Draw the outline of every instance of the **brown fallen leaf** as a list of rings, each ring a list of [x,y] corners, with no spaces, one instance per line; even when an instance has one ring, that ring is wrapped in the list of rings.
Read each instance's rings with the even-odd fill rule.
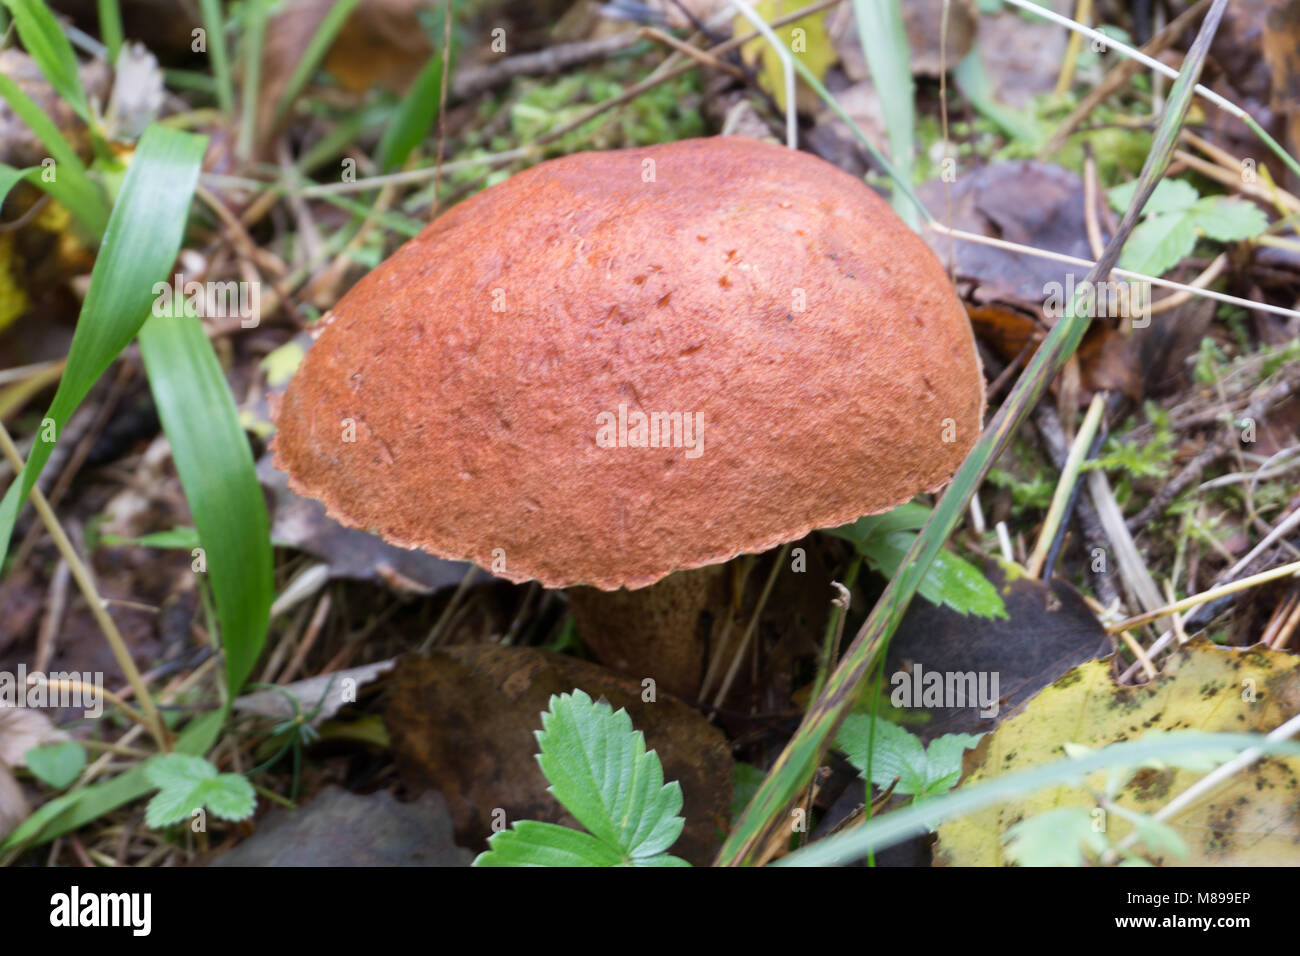
[[[53,726],[49,717],[40,710],[27,707],[0,706],[0,762],[11,767],[25,766],[25,754],[31,748],[68,739],[67,733]]]
[[[997,689],[1001,699],[997,717],[1001,718],[1076,665],[1111,653],[1111,642],[1077,590],[1066,581],[1055,579],[1049,583],[1023,576],[1010,576],[998,562],[988,561],[984,568],[986,576],[997,586],[1005,604],[1008,617],[993,619],[964,616],[946,607],[914,601],[889,645],[882,696],[891,694],[893,675],[909,673],[978,673],[997,676]],[[981,718],[978,707],[911,707],[911,713],[929,715],[929,723],[908,723],[908,728],[925,740],[947,733],[981,733],[993,729],[997,720]]]
[[[1091,259],[1085,224],[1082,180],[1074,172],[1053,164],[1030,160],[994,163],[960,175],[950,185],[934,179],[917,187],[918,197],[940,221],[953,228],[997,238],[1042,250]],[[1087,278],[1087,268],[969,242],[953,240],[933,230],[926,233],[926,241],[946,267],[952,259],[959,285],[970,285],[969,299],[978,304],[1000,301],[1040,313],[1051,283],[1064,285],[1071,274],[1076,284]]]
[[[665,781],[679,780],[684,795],[685,830],[671,852],[699,866],[710,862],[727,826],[732,788],[732,757],[724,736],[687,705],[660,692],[656,701],[644,702],[640,683],[617,676],[593,664],[535,648],[481,645],[438,649],[426,658],[411,655],[400,659],[389,679],[389,697],[385,717],[402,779],[413,792],[436,788],[447,798],[459,843],[480,851],[494,830],[527,819],[579,826],[547,791],[547,782],[538,765],[536,736],[551,696],[581,688],[595,699],[605,698],[615,710],[625,708],[663,764]]]

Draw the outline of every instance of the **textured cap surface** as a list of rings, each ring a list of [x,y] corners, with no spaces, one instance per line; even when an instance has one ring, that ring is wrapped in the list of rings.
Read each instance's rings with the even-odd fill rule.
[[[739,137],[715,137],[636,149],[575,154],[530,168],[450,209],[341,298],[282,399],[273,449],[296,492],[320,499],[343,524],[375,530],[393,543],[475,562],[510,580],[537,579],[547,586],[643,587],[678,569],[709,565],[888,509],[947,483],[980,432],[984,386],[969,322],[942,268],[923,242],[866,185],[812,155]]]

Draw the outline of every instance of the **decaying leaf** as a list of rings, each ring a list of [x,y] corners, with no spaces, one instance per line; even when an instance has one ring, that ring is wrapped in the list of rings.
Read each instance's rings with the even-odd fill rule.
[[[1110,652],[1111,643],[1077,591],[1067,581],[1053,580],[1050,584],[1023,576],[1010,575],[995,562],[986,562],[985,573],[998,589],[1006,607],[1006,618],[977,618],[964,616],[944,606],[914,601],[889,647],[881,699],[887,701],[903,686],[901,674],[918,675],[923,684],[926,673],[986,675],[986,689],[998,698],[997,713],[983,718],[975,700],[964,706],[918,706],[924,701],[912,700],[908,709],[893,717],[927,740],[948,732],[983,733],[993,728],[995,719],[1004,719],[1014,708],[1069,671],[1071,667]]]
[[[990,236],[1047,251],[1083,258],[1092,258],[1085,227],[1082,180],[1074,173],[1054,164],[1027,160],[992,164],[962,175],[949,185],[934,180],[917,187],[917,195],[936,217],[951,227]],[[979,304],[1001,301],[1039,312],[1053,282],[1063,287],[1071,275],[1076,285],[1086,278],[1088,269],[968,242],[956,242],[936,232],[926,232],[927,242],[946,267],[953,258],[959,286],[970,286],[969,299]]]
[[[272,689],[259,690],[236,699],[232,706],[236,710],[281,718],[289,718],[295,716],[292,698],[296,699],[301,713],[305,715],[316,712],[309,722],[311,726],[319,726],[334,715],[346,704],[356,702],[358,688],[375,680],[394,665],[393,658],[340,671],[318,675]]]
[[[603,697],[614,709],[625,708],[663,764],[664,780],[680,782],[684,797],[685,830],[672,852],[698,865],[710,862],[727,824],[732,788],[732,759],[725,738],[693,709],[659,691],[656,700],[644,700],[642,685],[586,662],[538,649],[480,645],[435,650],[428,658],[402,657],[389,679],[390,698],[385,716],[402,778],[414,792],[437,788],[446,798],[454,820],[458,842],[478,851],[492,832],[520,819],[579,826],[547,791],[547,782],[537,762],[536,733],[551,696],[581,688],[597,700]]]
[[[1198,639],[1173,653],[1158,678],[1143,686],[1115,686],[1108,662],[1090,662],[1077,667],[1041,693],[967,755],[966,784],[1060,759],[1068,743],[1098,748],[1114,742],[1134,739],[1149,731],[1196,730],[1238,732],[1269,732],[1300,710],[1300,658],[1266,649],[1231,650]],[[1300,861],[1300,758],[1265,758],[1167,822],[1191,850],[1187,857],[1175,858],[1149,846],[1148,859],[1162,865],[1294,865]],[[1043,812],[1070,807],[1095,807],[1094,798],[1083,788],[1057,787],[941,825],[936,861],[956,865],[1005,865],[1003,838],[1010,826]],[[1151,815],[1201,777],[1203,772],[1170,768],[1139,770],[1120,793],[1117,802],[1129,810]],[[1107,834],[1112,844],[1126,836],[1132,825],[1117,813],[1106,814]],[[1100,787],[1104,773],[1091,782]]]

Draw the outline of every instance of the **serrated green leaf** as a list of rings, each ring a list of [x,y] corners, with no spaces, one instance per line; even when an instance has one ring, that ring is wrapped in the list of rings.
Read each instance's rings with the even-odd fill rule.
[[[901,795],[930,796],[947,792],[961,779],[963,751],[976,746],[982,734],[947,734],[933,740],[927,748],[918,737],[900,726],[868,714],[853,713],[846,717],[836,737],[836,744],[859,772],[865,776],[870,751],[871,783],[883,789],[898,779],[893,793]]]
[[[204,805],[216,816],[222,819],[233,821],[245,819],[252,814],[256,807],[256,794],[250,782],[240,774],[230,773],[223,773],[201,784],[198,790]]]
[[[155,757],[146,763],[145,768],[146,777],[154,786],[165,790],[182,788],[193,789],[206,780],[217,777],[219,770],[203,757],[189,754],[172,753]]]
[[[585,692],[576,689],[572,694],[552,696],[548,713],[543,714],[543,730],[537,734],[541,751],[538,761],[551,784],[550,791],[580,823],[599,839],[618,849],[625,858],[646,858],[667,850],[680,835],[685,820],[679,815],[683,798],[678,783],[664,784],[662,766],[656,753],[646,751],[643,733],[633,729],[630,717],[622,708],[615,714],[608,703],[595,704]]]
[[[918,737],[898,725],[867,714],[854,714],[847,715],[836,737],[836,744],[855,768],[864,776],[870,761],[872,784],[883,788],[898,780],[895,792],[901,795],[913,795],[924,791],[926,758],[924,746]]]
[[[520,821],[507,830],[496,833],[489,840],[490,849],[477,857],[472,865],[489,867],[506,866],[616,866],[624,861],[618,850],[588,833],[550,823],[535,821]]]
[[[1022,866],[1047,867],[1078,867],[1087,862],[1086,850],[1099,857],[1108,847],[1104,833],[1094,831],[1092,812],[1088,808],[1074,807],[1056,809],[1030,817],[1009,828],[1003,836],[1007,857]]]
[[[960,614],[994,618],[1006,617],[1005,605],[997,589],[979,569],[949,551],[940,551],[918,587],[918,592],[934,605],[945,605]],[[867,562],[884,576],[893,578],[918,535],[910,531],[897,531],[885,535],[872,537],[860,551]]]
[[[1145,274],[1161,276],[1193,251],[1198,236],[1202,235],[1219,242],[1239,241],[1257,236],[1267,230],[1268,220],[1262,210],[1245,200],[1220,196],[1200,198],[1193,186],[1182,180],[1162,180],[1144,209],[1144,221],[1136,227],[1124,249],[1120,264],[1124,268]],[[1127,207],[1136,187],[1135,182],[1111,189],[1108,194],[1112,205],[1121,210]]]
[[[145,776],[159,791],[146,808],[146,823],[157,830],[188,818],[197,810],[205,807],[222,819],[237,820],[251,815],[256,805],[255,793],[247,780],[238,774],[220,773],[207,759],[194,755],[174,753],[155,757],[145,764]]]
[[[1209,238],[1221,242],[1233,242],[1253,238],[1265,232],[1268,227],[1268,218],[1259,207],[1243,199],[1226,197],[1211,197],[1198,202],[1188,213],[1192,226]]]
[[[1164,213],[1177,212],[1189,209],[1200,200],[1199,193],[1192,185],[1184,180],[1172,179],[1161,179],[1143,208],[1144,215],[1149,216]],[[1121,213],[1125,211],[1131,203],[1139,184],[1137,179],[1106,191],[1108,200],[1112,208]]]
[[[24,755],[25,765],[37,778],[54,789],[63,789],[76,780],[86,766],[86,754],[81,744],[71,740],[66,740],[57,743],[31,748]]]
[[[1147,275],[1161,276],[1193,251],[1198,233],[1185,213],[1176,212],[1148,217],[1135,228],[1121,255],[1120,266],[1125,269]]]
[[[878,515],[866,516],[849,525],[825,530],[831,534],[851,542],[872,568],[887,577],[893,577],[916,536],[913,532],[925,524],[932,512],[924,505],[912,502]],[[1006,617],[1005,605],[998,591],[977,568],[950,552],[941,551],[923,579],[919,591],[931,604],[944,604],[963,614],[990,617]]]
[[[943,735],[931,741],[926,749],[927,765],[926,781],[924,795],[934,795],[946,792],[958,783],[962,775],[963,758],[965,751],[976,746],[983,735],[956,733]]]
[[[825,529],[828,533],[853,543],[861,549],[867,541],[898,531],[914,531],[923,527],[930,514],[930,509],[923,504],[912,502],[903,505],[881,514],[865,516],[851,524],[831,529]]]
[[[190,817],[195,809],[201,807],[201,803],[195,804],[193,798],[195,789],[172,789],[161,791],[152,798],[146,807],[146,824],[152,829],[162,829],[180,822]]]

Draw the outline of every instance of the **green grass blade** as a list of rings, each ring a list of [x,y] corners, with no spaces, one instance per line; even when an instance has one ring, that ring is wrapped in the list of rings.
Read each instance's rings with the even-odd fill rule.
[[[110,64],[115,64],[124,39],[124,33],[119,0],[97,0],[97,4],[100,33],[100,38],[107,48],[107,59]]]
[[[325,135],[299,156],[295,164],[295,170],[304,175],[312,173],[326,162],[343,155],[370,130],[386,124],[396,111],[392,104],[376,104],[350,111],[338,119]]]
[[[267,513],[248,442],[239,423],[238,412],[218,360],[197,316],[151,316],[139,332],[139,342],[155,402],[202,546],[220,625],[230,697],[236,695],[258,657],[264,642],[272,595],[272,560]]]
[[[380,140],[375,159],[382,172],[388,172],[402,165],[410,154],[429,134],[438,115],[442,72],[442,54],[437,52],[428,61],[401,101],[396,114]]]
[[[228,115],[232,114],[234,109],[234,84],[228,56],[220,0],[200,0],[200,4],[203,26],[206,36],[205,40],[216,86],[216,99],[221,110]]]
[[[310,39],[303,55],[296,65],[275,109],[273,125],[278,126],[283,120],[312,73],[326,54],[343,25],[358,5],[360,0],[336,0]]]
[[[890,159],[898,174],[910,185],[913,176],[915,140],[915,93],[910,62],[910,52],[899,0],[854,0],[853,4],[860,40],[873,83],[879,95],[890,145]],[[905,195],[895,190],[892,204],[898,214],[915,230],[920,224],[916,209]]]
[[[241,109],[237,148],[238,155],[245,160],[251,157],[255,145],[261,77],[261,65],[268,11],[268,0],[248,0],[244,9],[243,64],[243,81]]]
[[[1116,743],[1078,759],[1067,758],[973,784],[872,819],[844,833],[820,841],[782,858],[775,866],[831,866],[849,862],[913,836],[922,835],[941,822],[972,813],[1001,802],[1018,799],[1049,786],[1067,784],[1093,772],[1115,766],[1133,766],[1148,760],[1159,760],[1181,753],[1254,748],[1273,754],[1300,755],[1300,741],[1270,741],[1265,735],[1186,731],[1151,739]]]
[[[737,865],[752,860],[769,822],[783,813],[814,772],[819,758],[854,701],[860,681],[883,654],[928,568],[964,513],[972,494],[1056,375],[1077,348],[1091,319],[1075,312],[1073,301],[1070,310],[1053,328],[1017,382],[1007,400],[976,443],[905,558],[899,573],[894,576],[800,725],[728,837],[717,859],[721,865]],[[1170,92],[1165,113],[1139,180],[1140,184],[1110,243],[1079,289],[1104,280],[1114,266],[1147,201],[1168,167],[1211,41],[1221,19],[1227,0],[1215,0]]]
[[[992,81],[987,72],[980,50],[976,45],[962,60],[953,71],[953,78],[961,92],[976,110],[996,125],[1011,138],[1023,142],[1033,142],[1037,134],[1033,124],[1023,118],[1022,114],[998,101]]]
[[[78,319],[63,376],[45,419],[53,425],[55,438],[98,378],[134,337],[149,313],[154,297],[153,284],[168,275],[178,252],[207,139],[153,124],[145,130],[126,174],[92,272],[90,285]],[[52,441],[38,440],[33,445],[25,468],[10,486],[0,504],[0,568],[4,562],[18,512],[54,448]]]
[[[42,0],[2,0],[9,9],[24,47],[60,97],[69,104],[84,121],[90,124],[91,118],[84,89],[79,75],[77,59],[70,43],[55,17]]]
[[[89,177],[79,157],[55,124],[35,102],[9,77],[0,75],[0,94],[10,105],[14,112],[35,134],[49,152],[55,165],[48,170],[42,169],[28,178],[61,202],[93,237],[98,239],[103,233],[108,221],[108,205],[101,191]]]
[[[21,170],[4,164],[0,164],[0,205],[2,205],[10,190],[21,180],[30,177],[39,172],[39,167],[29,167]]]

